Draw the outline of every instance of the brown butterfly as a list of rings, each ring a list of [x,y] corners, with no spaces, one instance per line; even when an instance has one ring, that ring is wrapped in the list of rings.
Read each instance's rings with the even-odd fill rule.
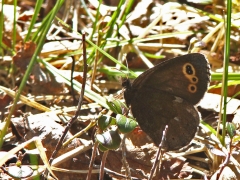
[[[157,146],[161,142],[163,130],[167,124],[168,126],[168,130],[166,135],[166,139],[164,143],[167,151],[177,150],[189,144],[196,134],[200,119],[198,111],[194,107],[202,98],[207,90],[210,80],[210,67],[208,62],[204,55],[197,53],[193,53],[167,60],[146,71],[136,78],[132,84],[131,84],[129,80],[124,81],[122,85],[125,89],[124,93],[124,97],[128,106],[131,106],[132,113],[141,128],[153,141]]]

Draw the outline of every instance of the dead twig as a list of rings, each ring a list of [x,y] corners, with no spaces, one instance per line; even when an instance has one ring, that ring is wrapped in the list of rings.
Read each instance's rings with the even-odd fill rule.
[[[159,146],[156,157],[155,161],[151,169],[150,174],[148,180],[151,180],[153,177],[155,171],[157,167],[158,165],[159,167],[159,173],[160,171],[160,167],[161,169],[160,162],[161,160],[163,155],[166,150],[163,150],[162,147],[164,147],[164,144],[166,140],[166,136],[168,128],[167,124],[165,127],[165,131],[164,129],[161,142],[159,145]]]
[[[102,157],[102,159],[100,169],[99,180],[103,180],[104,178],[104,169],[106,161],[107,155],[108,155],[108,151],[105,151]]]
[[[58,142],[54,151],[50,159],[49,160],[49,164],[51,165],[59,150],[61,149],[63,142],[64,139],[72,124],[73,124],[80,114],[81,108],[83,101],[85,88],[87,75],[87,67],[86,52],[86,48],[85,33],[82,33],[82,37],[83,51],[83,60],[84,64],[83,79],[81,92],[78,104],[77,109],[75,114],[68,123],[61,137]],[[48,173],[46,169],[45,175],[46,174]]]
[[[95,142],[94,146],[93,147],[91,159],[90,161],[88,174],[86,180],[90,180],[91,178],[92,171],[93,167],[96,154],[98,146],[98,142]]]

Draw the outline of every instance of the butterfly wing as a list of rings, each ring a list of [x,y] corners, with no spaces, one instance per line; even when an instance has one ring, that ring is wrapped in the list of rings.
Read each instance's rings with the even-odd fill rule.
[[[197,53],[192,53],[194,54],[189,54],[171,59],[163,62],[154,67],[146,71],[142,74],[133,82],[132,87],[133,91],[138,91],[136,90],[143,88],[141,87],[150,88],[156,91],[161,90],[182,98],[195,105],[200,101],[207,89],[210,79],[210,68],[207,60],[204,55]]]
[[[163,130],[164,130],[166,125],[168,125],[168,129],[166,137],[165,146],[166,150],[176,150],[181,148],[189,144],[194,137],[198,127],[199,123],[199,117],[198,113],[192,104],[181,98],[174,96],[163,91],[151,91],[151,90],[143,88],[137,92],[137,94],[132,101],[131,108],[132,112],[134,116],[137,120],[141,128],[153,141],[157,145],[161,142]]]
[[[135,80],[131,86],[128,80],[122,85],[126,87],[124,94],[125,99],[128,105],[131,105],[131,108],[133,115],[137,120],[142,130],[151,137],[155,144],[159,144],[161,140],[163,131],[166,125],[168,125],[168,131],[166,137],[166,147],[170,150],[175,150],[185,146],[192,140],[197,130],[199,123],[199,117],[198,113],[194,107],[194,105],[198,103],[206,91],[210,80],[210,69],[207,59],[201,54],[193,53],[165,61],[146,71]]]

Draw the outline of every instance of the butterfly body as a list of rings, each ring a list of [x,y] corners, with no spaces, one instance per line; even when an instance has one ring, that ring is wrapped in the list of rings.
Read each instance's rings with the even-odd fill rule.
[[[162,137],[162,133],[166,125],[168,125],[168,131],[166,137],[166,142],[165,142],[167,150],[176,150],[188,145],[195,135],[199,124],[199,115],[194,106],[200,101],[207,89],[210,79],[210,68],[207,60],[202,54],[194,53],[174,58],[166,61],[165,61],[146,71],[136,78],[132,84],[128,80],[123,83],[125,90],[124,95],[127,105],[131,106],[132,113],[141,128],[153,141],[157,146],[161,141]]]

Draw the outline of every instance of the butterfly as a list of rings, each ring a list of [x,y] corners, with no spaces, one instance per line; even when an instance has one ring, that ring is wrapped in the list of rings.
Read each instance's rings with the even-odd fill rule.
[[[157,146],[161,142],[163,131],[168,124],[168,129],[165,141],[165,149],[169,151],[177,150],[189,144],[196,134],[199,124],[200,118],[199,114],[195,107],[195,106],[203,97],[208,87],[210,80],[210,67],[208,61],[205,56],[199,53],[192,53],[164,61],[154,67],[147,70],[139,76],[131,83],[129,79],[123,81],[122,85],[124,88],[124,97],[127,105],[131,107],[132,113],[141,128],[153,141]]]

